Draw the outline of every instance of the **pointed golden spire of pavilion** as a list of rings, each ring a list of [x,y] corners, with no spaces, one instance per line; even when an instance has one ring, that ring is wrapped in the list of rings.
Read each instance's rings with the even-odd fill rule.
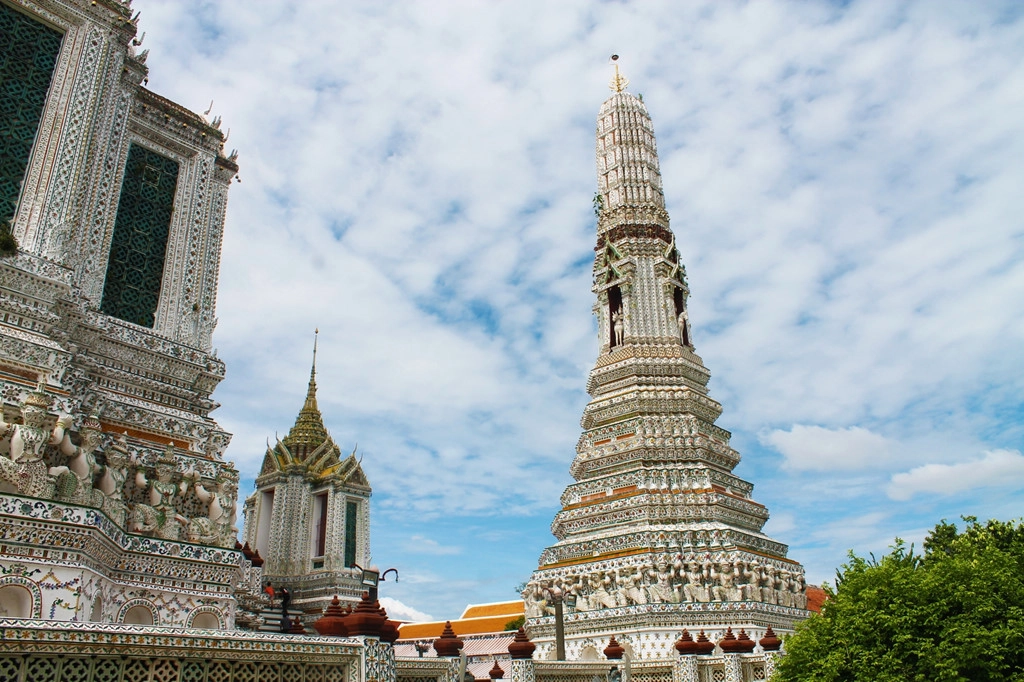
[[[316,372],[316,356],[318,337],[318,328],[315,332],[312,367],[305,402],[292,428],[282,442],[296,459],[304,460],[306,456],[330,438],[329,434],[324,426],[322,416],[317,405],[315,376]]]
[[[621,75],[617,61],[618,61],[619,57],[617,54],[613,54],[610,59],[613,63],[615,73],[609,85],[610,89],[614,92],[621,93],[628,87],[629,83],[628,79]]]

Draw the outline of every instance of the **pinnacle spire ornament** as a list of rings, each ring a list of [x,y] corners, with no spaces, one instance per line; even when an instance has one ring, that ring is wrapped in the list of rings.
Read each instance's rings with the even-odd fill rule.
[[[620,74],[618,63],[619,55],[613,54],[610,58],[614,66],[614,75],[608,87],[614,92],[621,93],[628,87],[630,81]]]
[[[761,532],[769,512],[750,497],[754,486],[732,473],[741,457],[729,444],[731,434],[715,423],[723,409],[708,393],[710,374],[695,350],[687,305],[689,294],[686,272],[666,212],[653,126],[644,102],[625,91],[624,80],[616,69],[614,93],[601,105],[597,122],[597,240],[593,273],[594,312],[598,320],[599,354],[586,386],[591,398],[581,417],[583,430],[570,471],[575,480],[565,490],[551,527],[557,542],[545,549],[523,593],[529,631],[540,647],[551,648],[555,629],[547,604],[551,594],[575,596],[575,612],[565,624],[566,652],[580,651],[584,643],[613,635],[623,642],[646,642],[631,654],[642,659],[675,656],[672,645],[681,629],[723,631],[728,627],[755,633],[770,625],[777,631],[788,631],[806,615],[802,566],[786,557],[787,547]]]
[[[292,428],[282,442],[297,459],[304,459],[308,453],[313,452],[330,438],[317,403],[316,392],[316,359],[318,339],[318,328],[315,333],[311,371],[305,399],[302,407]]]

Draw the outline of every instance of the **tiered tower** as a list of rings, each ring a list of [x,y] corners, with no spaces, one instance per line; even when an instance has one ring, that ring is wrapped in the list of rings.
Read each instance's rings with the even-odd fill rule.
[[[238,471],[222,458],[230,437],[209,414],[218,407],[211,395],[226,371],[212,346],[224,219],[230,183],[238,170],[236,153],[226,153],[219,117],[201,116],[147,89],[147,55],[130,0],[0,0],[0,305],[0,615],[58,620],[211,627],[257,626],[261,603],[259,572],[236,548],[235,511]]]
[[[361,572],[356,566],[369,566],[369,502],[371,488],[354,452],[343,459],[340,449],[326,429],[317,403],[315,373],[316,347],[314,343],[314,357],[305,401],[290,432],[267,449],[256,483],[257,490],[245,501],[245,542],[264,559],[264,577],[278,588],[288,587],[294,606],[310,613],[319,613],[336,595],[345,602],[357,603],[364,588],[360,582]]]
[[[626,82],[616,68],[612,96],[601,106],[597,123],[598,193],[594,196],[598,227],[593,286],[601,352],[586,386],[592,398],[582,417],[583,432],[570,470],[575,480],[565,491],[551,529],[558,541],[542,553],[538,568],[524,591],[529,630],[544,654],[553,655],[554,601],[563,598],[568,659],[596,657],[613,634],[636,659],[669,656],[682,628],[705,631],[715,640],[728,627],[745,630],[756,639],[767,626],[785,632],[806,615],[802,566],[786,558],[787,547],[760,532],[769,512],[751,498],[752,485],[732,473],[741,457],[729,444],[730,433],[715,424],[723,409],[706,390],[710,374],[695,351],[687,313],[688,283],[666,212],[652,122],[643,101],[625,91]]]

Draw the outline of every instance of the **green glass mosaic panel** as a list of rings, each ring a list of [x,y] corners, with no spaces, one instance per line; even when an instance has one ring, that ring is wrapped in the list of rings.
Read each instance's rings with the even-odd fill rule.
[[[177,162],[133,143],[129,150],[114,229],[101,307],[103,313],[143,326],[153,327],[163,274],[164,262],[179,168]]]
[[[63,34],[0,2],[0,220],[8,220],[13,217],[55,66],[62,40]]]
[[[346,503],[344,559],[346,567],[353,567],[356,563],[356,543],[358,503],[349,501]]]

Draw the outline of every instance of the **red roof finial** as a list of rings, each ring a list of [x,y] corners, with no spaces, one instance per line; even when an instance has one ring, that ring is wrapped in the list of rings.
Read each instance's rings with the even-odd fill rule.
[[[439,657],[455,657],[459,655],[459,651],[463,645],[463,641],[459,638],[455,634],[450,621],[446,621],[443,631],[439,638],[433,642],[433,646],[436,652]]]
[[[614,635],[611,635],[608,646],[602,651],[608,660],[618,660],[622,659],[625,650],[617,641]]]
[[[764,651],[777,651],[780,649],[782,642],[776,635],[772,628],[770,626],[766,629],[764,637],[759,640],[759,643]]]
[[[513,641],[508,645],[508,651],[512,659],[530,659],[535,651],[536,645],[530,641],[523,627],[520,627],[517,632]]]
[[[688,630],[684,629],[679,639],[674,646],[680,655],[694,655],[698,653],[697,648],[698,648],[697,644],[693,639]]]

